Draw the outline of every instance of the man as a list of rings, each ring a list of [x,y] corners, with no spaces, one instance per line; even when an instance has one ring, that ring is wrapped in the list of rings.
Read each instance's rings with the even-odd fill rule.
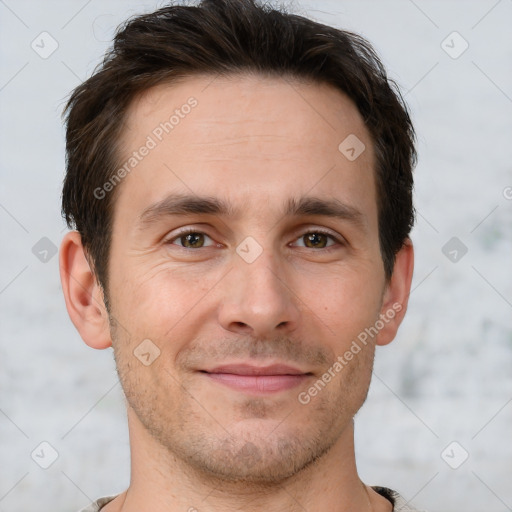
[[[126,397],[132,461],[130,486],[123,494],[99,499],[84,511],[128,512],[199,511],[413,511],[398,492],[362,484],[355,465],[353,418],[367,396],[376,345],[391,343],[405,314],[413,270],[413,249],[408,236],[413,222],[412,169],[415,161],[414,134],[407,110],[368,43],[361,37],[244,0],[204,0],[198,7],[173,6],[133,19],[120,31],[100,70],[74,91],[67,106],[67,170],[63,193],[63,212],[72,231],[65,236],[60,251],[61,276],[68,313],[86,344],[98,350],[113,346],[118,373]]]

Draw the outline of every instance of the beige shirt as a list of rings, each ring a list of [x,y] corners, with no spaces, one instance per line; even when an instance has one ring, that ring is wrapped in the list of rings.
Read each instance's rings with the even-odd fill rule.
[[[419,510],[411,507],[406,500],[393,490],[381,487],[373,487],[374,490],[392,502],[394,506],[393,511],[396,512],[420,512]],[[100,498],[78,512],[99,512],[105,505],[113,500],[117,496],[110,496],[106,497]]]

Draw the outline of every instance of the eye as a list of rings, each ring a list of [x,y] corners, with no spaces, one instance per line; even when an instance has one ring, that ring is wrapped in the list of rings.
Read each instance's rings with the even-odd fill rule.
[[[204,233],[197,231],[188,230],[187,232],[182,232],[173,238],[169,239],[167,243],[180,246],[181,247],[189,249],[196,249],[215,245],[215,243],[209,236]]]
[[[339,242],[333,236],[323,232],[319,231],[314,231],[305,234],[298,238],[294,245],[301,247],[321,249],[334,245]]]

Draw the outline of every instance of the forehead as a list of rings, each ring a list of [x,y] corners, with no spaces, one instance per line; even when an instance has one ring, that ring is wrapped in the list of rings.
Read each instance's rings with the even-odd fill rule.
[[[350,198],[372,209],[375,204],[374,159],[371,139],[357,108],[348,97],[330,85],[299,82],[290,78],[237,75],[226,77],[199,76],[188,78],[176,83],[159,85],[146,91],[134,100],[127,112],[122,139],[122,163],[144,146],[152,147],[124,179],[121,187],[130,193],[120,193],[121,209],[128,194],[131,207],[143,209],[172,192],[203,195],[217,195],[245,205],[266,204],[286,198],[303,196],[314,188],[315,195],[333,196],[348,203]],[[357,159],[350,159],[342,151],[346,140],[358,151],[365,148]]]
[[[155,131],[158,139],[158,126],[170,121],[172,129],[169,133],[164,129],[163,136],[172,134],[173,139],[178,139],[188,123],[181,123],[190,113],[194,124],[193,143],[212,142],[231,135],[235,137],[243,130],[253,137],[262,136],[273,137],[276,145],[281,142],[275,138],[281,134],[289,139],[304,140],[308,133],[315,132],[321,136],[326,144],[333,143],[336,148],[339,137],[354,132],[367,137],[367,130],[355,105],[344,93],[329,84],[300,81],[291,77],[267,77],[245,74],[226,76],[200,75],[181,79],[177,82],[160,84],[142,92],[132,102],[127,111],[125,126],[124,140],[130,147],[141,131],[148,133]],[[216,128],[219,138],[215,138],[212,127]],[[189,137],[191,131],[186,131],[184,136]],[[197,105],[189,109],[190,103]],[[318,145],[318,137],[313,142]]]

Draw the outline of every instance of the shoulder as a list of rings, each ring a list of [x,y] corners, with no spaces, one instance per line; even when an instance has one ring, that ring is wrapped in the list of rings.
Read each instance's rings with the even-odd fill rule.
[[[99,512],[103,506],[104,507],[107,504],[114,500],[117,496],[118,495],[112,495],[114,496],[109,496],[100,498],[90,504],[86,507],[80,510],[79,512]]]
[[[393,512],[421,512],[420,510],[415,508],[408,502],[397,492],[388,488],[376,486],[371,487],[377,492],[390,501],[393,505]]]

